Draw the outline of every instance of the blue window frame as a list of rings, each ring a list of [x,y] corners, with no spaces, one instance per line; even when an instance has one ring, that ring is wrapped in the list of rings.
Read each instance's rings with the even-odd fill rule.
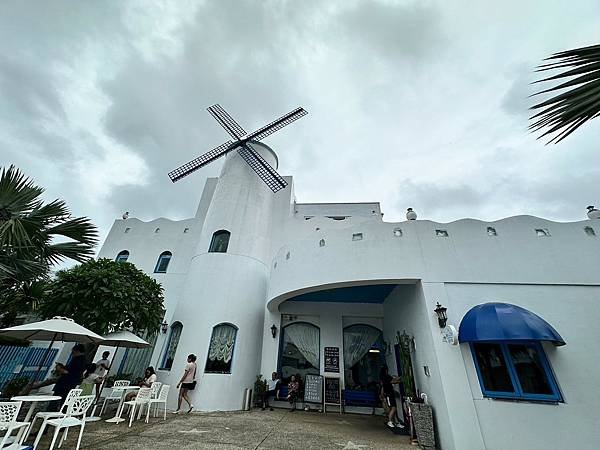
[[[168,251],[164,251],[159,257],[156,265],[154,271],[154,273],[165,273],[169,264],[170,260],[172,256],[172,253]]]
[[[123,262],[127,261],[130,254],[129,251],[125,250],[124,250],[120,252],[119,252],[115,260],[117,262]]]
[[[484,397],[559,402],[562,398],[550,366],[542,347],[538,341],[513,341],[509,342],[476,342],[470,344],[473,358],[482,391]]]
[[[160,368],[164,370],[171,370],[177,349],[178,344],[180,339],[183,327],[182,322],[176,322],[171,325],[171,329],[167,345],[162,360]]]

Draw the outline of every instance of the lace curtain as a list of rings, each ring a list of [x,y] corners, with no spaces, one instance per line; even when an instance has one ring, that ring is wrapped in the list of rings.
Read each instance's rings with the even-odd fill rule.
[[[313,325],[302,323],[296,323],[285,327],[285,335],[288,341],[294,344],[300,352],[313,367],[319,368],[319,329]]]
[[[343,337],[344,349],[344,364],[346,369],[349,369],[357,363],[373,346],[381,335],[381,331],[373,327],[364,325],[356,325],[345,329]]]
[[[237,330],[233,326],[227,325],[221,325],[214,327],[209,352],[208,359],[214,361],[219,360],[228,363],[232,358],[236,335]]]

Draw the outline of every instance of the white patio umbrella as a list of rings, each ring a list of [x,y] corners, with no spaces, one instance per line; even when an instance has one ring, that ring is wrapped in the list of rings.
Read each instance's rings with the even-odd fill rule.
[[[78,324],[69,318],[57,316],[47,320],[36,322],[0,329],[0,335],[31,341],[35,340],[50,341],[50,344],[46,350],[42,358],[32,381],[35,382],[44,363],[55,341],[86,343],[101,343],[104,339],[99,335]]]

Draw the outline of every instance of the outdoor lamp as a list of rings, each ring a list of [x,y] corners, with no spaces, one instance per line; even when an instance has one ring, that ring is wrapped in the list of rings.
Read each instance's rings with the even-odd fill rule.
[[[275,339],[277,334],[277,328],[275,324],[273,324],[271,328],[272,337]]]
[[[161,325],[161,330],[163,334],[166,334],[168,330],[168,324],[165,319]]]
[[[444,328],[446,326],[447,318],[447,313],[446,315],[447,308],[442,306],[438,301],[436,304],[436,309],[434,310],[438,317],[438,321],[439,325],[440,328]]]

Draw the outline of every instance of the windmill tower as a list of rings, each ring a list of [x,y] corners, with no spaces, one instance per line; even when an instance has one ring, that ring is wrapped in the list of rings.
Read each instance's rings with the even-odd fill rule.
[[[307,114],[301,107],[293,111],[253,133],[247,134],[218,104],[207,109],[235,141],[228,141],[205,154],[171,172],[168,176],[175,182],[222,156],[226,158],[205,218],[198,246],[194,252],[186,281],[172,320],[181,322],[183,326],[169,382],[176,385],[188,354],[197,354],[198,386],[192,398],[196,398],[197,407],[204,410],[240,410],[243,388],[251,386],[260,368],[264,313],[267,293],[270,261],[270,229],[274,194],[286,187],[287,183],[277,172],[278,160],[273,150],[258,141]],[[206,365],[214,328],[223,325],[236,330],[232,356],[229,362],[229,373],[216,373]]]

